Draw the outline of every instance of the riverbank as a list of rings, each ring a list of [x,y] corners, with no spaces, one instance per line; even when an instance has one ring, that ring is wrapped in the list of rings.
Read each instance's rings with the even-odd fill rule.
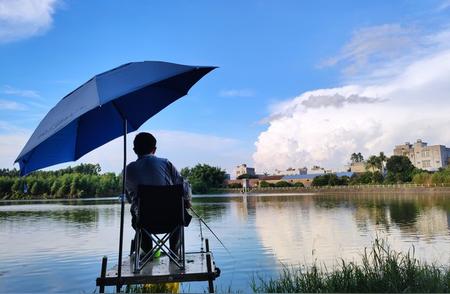
[[[249,188],[245,192],[249,194],[272,193],[344,193],[415,193],[413,194],[422,193],[437,193],[450,194],[450,185],[447,186],[443,185],[432,185],[434,184],[427,185],[405,184],[394,184],[392,185],[362,185],[340,186],[326,186],[316,187],[312,186],[308,187],[283,187]],[[226,188],[222,189],[217,189],[211,190],[209,194],[245,193],[242,188]]]

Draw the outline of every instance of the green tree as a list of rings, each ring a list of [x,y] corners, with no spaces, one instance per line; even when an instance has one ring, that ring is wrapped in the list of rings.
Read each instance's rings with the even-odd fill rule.
[[[335,174],[326,174],[315,177],[312,182],[312,186],[329,186],[348,185],[349,183],[349,178],[345,176],[346,177],[339,177]]]
[[[11,196],[12,194],[12,187],[14,183],[14,179],[12,177],[6,176],[8,177],[0,177],[0,197],[5,196]]]
[[[34,180],[30,186],[30,193],[35,196],[41,196],[45,194],[46,194],[45,187],[42,181],[38,179],[34,179]]]
[[[207,193],[210,189],[223,187],[225,179],[226,179],[225,174],[226,175],[225,171],[218,167],[210,166],[206,164],[198,164],[192,168],[183,168],[181,171],[181,175],[189,180],[192,186],[193,193],[200,194]]]
[[[415,168],[407,156],[400,156],[394,155],[389,158],[386,163],[386,167],[387,171],[386,180],[389,183],[400,183],[411,182],[413,174]]]

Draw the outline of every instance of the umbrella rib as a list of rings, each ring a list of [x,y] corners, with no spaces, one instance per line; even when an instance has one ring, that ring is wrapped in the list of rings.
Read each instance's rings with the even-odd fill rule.
[[[128,119],[125,116],[119,107],[117,106],[116,101],[113,101],[111,102],[115,109],[118,113],[122,119],[122,120],[126,120],[128,124],[130,124],[133,128],[135,130],[137,129],[133,123]]]

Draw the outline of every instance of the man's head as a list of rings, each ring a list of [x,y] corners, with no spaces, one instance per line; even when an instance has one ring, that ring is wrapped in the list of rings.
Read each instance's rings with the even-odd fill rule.
[[[156,138],[151,134],[146,132],[142,132],[138,134],[137,134],[134,140],[134,147],[133,149],[135,153],[139,156],[141,156],[149,154],[154,154],[156,150]]]

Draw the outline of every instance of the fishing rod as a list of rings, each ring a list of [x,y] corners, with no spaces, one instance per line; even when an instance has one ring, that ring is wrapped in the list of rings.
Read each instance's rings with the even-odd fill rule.
[[[231,253],[228,249],[220,239],[213,231],[208,225],[199,215],[191,206],[190,209],[195,215],[205,226],[213,235],[219,242],[222,246],[227,252],[231,257]]]

